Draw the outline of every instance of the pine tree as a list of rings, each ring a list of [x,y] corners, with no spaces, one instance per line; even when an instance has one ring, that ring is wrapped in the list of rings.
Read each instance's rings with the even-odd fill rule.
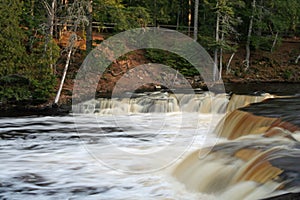
[[[2,0],[0,3],[0,76],[6,76],[12,74],[22,73],[22,70],[27,59],[26,50],[23,44],[25,37],[19,23],[20,19],[20,16],[22,12],[22,3],[18,0]]]

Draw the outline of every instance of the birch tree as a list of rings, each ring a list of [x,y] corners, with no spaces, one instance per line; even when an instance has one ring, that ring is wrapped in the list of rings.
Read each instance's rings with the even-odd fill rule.
[[[192,1],[190,0],[188,0],[188,36],[192,36],[190,35],[191,33],[191,29],[192,15],[191,6],[192,8]]]
[[[53,62],[53,54],[52,43],[54,28],[54,22],[55,18],[56,10],[57,3],[56,0],[52,0],[51,7],[46,0],[42,0],[43,5],[44,4],[48,17],[48,24],[47,24],[49,29],[49,33],[47,35],[47,40],[45,44],[45,51],[46,53],[49,43],[50,45],[50,68],[52,73],[54,74],[55,70],[56,70],[54,65]]]
[[[214,81],[218,79],[217,70],[218,72],[218,50],[219,50],[218,46],[219,40],[220,24],[220,14],[219,10],[217,10],[216,15],[216,24],[215,37],[216,47],[214,53],[214,68],[213,73]],[[219,6],[219,0],[217,2],[216,8],[220,7]]]
[[[75,44],[78,39],[79,35],[78,37],[76,33],[77,32],[80,25],[86,25],[88,24],[88,20],[85,13],[86,9],[85,10],[86,2],[81,1],[79,0],[75,0],[72,5],[69,5],[68,10],[68,21],[72,22],[72,33],[69,39],[68,45],[64,50],[67,54],[67,58],[62,76],[59,88],[56,95],[54,102],[54,104],[58,104],[63,87],[67,73],[69,67],[70,61],[72,54],[75,50]]]
[[[86,14],[88,22],[85,28],[86,28],[86,49],[87,55],[92,49],[92,45],[93,41],[92,34],[92,30],[93,14],[93,1],[91,0],[87,0],[86,10]]]
[[[199,0],[195,0],[195,4],[194,15],[194,40],[197,41],[198,33],[198,24],[199,8]]]
[[[224,50],[229,51],[233,51],[233,53],[229,63],[229,65],[234,55],[236,49],[236,45],[233,39],[239,35],[235,27],[241,22],[238,18],[236,18],[234,9],[235,7],[239,8],[244,7],[244,3],[241,1],[218,0],[216,7],[216,19],[215,42],[214,59],[215,63],[214,70],[214,75],[216,78],[216,80],[220,80],[222,78],[223,64],[223,54]],[[216,74],[218,67],[219,69],[219,74]],[[226,38],[230,35],[230,41]],[[227,69],[229,68],[227,65]]]
[[[245,64],[245,69],[248,70],[250,65],[250,53],[251,55],[250,48],[251,37],[252,33],[253,25],[254,16],[256,8],[256,0],[253,0],[252,3],[252,13],[250,19],[248,31],[246,46],[246,57],[244,62]]]
[[[67,73],[70,62],[71,56],[77,40],[77,36],[76,33],[74,33],[70,36],[69,41],[69,43],[67,51],[67,58],[64,69],[60,84],[59,88],[56,95],[54,102],[55,105],[58,104],[63,87]]]
[[[300,60],[300,55],[296,58],[295,63],[296,64],[298,64],[299,58]]]
[[[10,74],[14,74],[18,72],[26,62],[26,50],[22,43],[25,37],[19,24],[20,17],[22,12],[22,4],[18,1],[2,0],[4,1],[0,1],[0,17],[1,15],[0,22],[0,76],[6,76]]]

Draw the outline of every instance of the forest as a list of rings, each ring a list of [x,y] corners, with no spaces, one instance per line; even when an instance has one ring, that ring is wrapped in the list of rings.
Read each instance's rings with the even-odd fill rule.
[[[241,72],[252,73],[251,69],[254,61],[253,52],[265,53],[269,55],[276,54],[284,40],[289,40],[295,43],[300,43],[300,0],[1,0],[0,6],[0,104],[11,102],[33,101],[37,104],[51,100],[58,103],[70,62],[74,56],[79,55],[84,58],[101,40],[95,39],[95,34],[100,35],[106,38],[120,32],[135,28],[158,27],[167,28],[181,32],[191,37],[198,42],[208,51],[215,62],[215,67],[219,69],[220,74],[215,74],[216,80],[221,79],[223,74],[234,74],[240,76]],[[171,54],[157,50],[148,50],[144,55],[154,62],[164,62],[188,76],[196,75],[191,66],[183,60]],[[299,67],[298,62],[300,58],[300,49],[291,49],[289,53],[292,59],[289,64],[294,68]],[[289,69],[282,72],[282,76],[286,79],[293,77],[295,81],[299,81],[299,76]],[[237,54],[243,57],[238,64],[240,71],[230,69]],[[66,41],[62,43],[62,38],[66,33],[70,34]],[[84,48],[79,48],[77,44],[84,42]],[[62,66],[63,70],[57,70]],[[172,61],[176,59],[176,64]]]

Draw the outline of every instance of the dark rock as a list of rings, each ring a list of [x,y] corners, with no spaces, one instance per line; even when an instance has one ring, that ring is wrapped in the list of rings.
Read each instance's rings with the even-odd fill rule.
[[[9,105],[0,108],[0,117],[10,117],[29,116],[61,116],[69,114],[71,110],[71,105],[41,105],[37,106],[27,105],[21,105],[17,104],[19,105]]]
[[[285,194],[273,197],[262,199],[265,200],[299,200],[300,198],[300,193],[289,193]]]

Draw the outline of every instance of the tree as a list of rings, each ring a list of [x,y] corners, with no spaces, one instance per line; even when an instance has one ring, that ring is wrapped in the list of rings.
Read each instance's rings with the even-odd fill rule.
[[[56,62],[57,54],[56,47],[52,42],[52,38],[49,44],[53,45],[54,49],[52,56],[53,60],[50,62],[50,52],[44,50],[45,36],[41,30],[37,29],[39,23],[45,19],[37,10],[40,6],[37,4],[26,4],[16,0],[5,0],[0,2],[0,55],[0,91],[1,101],[44,100],[48,98],[53,91],[55,81],[48,64]],[[21,16],[26,16],[29,12],[31,17],[21,19]],[[26,80],[26,82],[22,81],[22,85],[18,83],[18,80]]]
[[[103,26],[106,22],[106,24],[110,24],[114,26],[114,31],[123,31],[132,28],[142,27],[148,24],[150,20],[149,14],[145,7],[140,6],[140,2],[134,3],[136,2],[127,2],[123,3],[118,0],[93,0],[93,10],[96,10],[93,13],[93,19],[98,22]]]
[[[239,8],[244,7],[244,3],[241,1],[221,0],[217,0],[216,7],[215,6],[216,18],[215,43],[214,59],[215,61],[214,72],[214,76],[216,80],[220,80],[221,78],[223,67],[223,50],[235,52],[237,47],[234,39],[239,35],[236,28],[240,21],[235,15],[235,8]],[[216,74],[217,68],[219,68],[219,75]]]
[[[265,1],[262,0],[258,1],[251,1],[251,5],[248,5],[249,9],[246,9],[242,14],[244,21],[249,21],[248,27],[243,27],[244,29],[247,28],[247,33],[244,34],[249,36],[250,26],[252,26],[251,31],[251,37],[246,37],[247,46],[249,53],[251,48],[263,50],[273,52],[277,46],[278,42],[283,35],[287,36],[290,34],[295,34],[296,32],[295,28],[299,22],[299,14],[300,5],[298,0],[285,1],[277,0],[267,0]],[[247,57],[245,61],[247,68]],[[250,54],[249,57],[250,60]]]
[[[88,2],[83,2],[79,0],[75,0],[70,6],[68,9],[68,18],[67,20],[72,23],[72,33],[69,39],[69,41],[68,45],[65,49],[64,51],[67,52],[67,58],[62,76],[59,88],[56,95],[54,102],[54,104],[58,104],[63,87],[64,83],[67,73],[70,62],[71,57],[74,50],[75,44],[78,39],[77,32],[80,25],[87,25],[89,22],[87,18],[85,13],[86,9],[86,3]]]
[[[51,7],[46,0],[42,0],[43,3],[47,12],[48,17],[48,21],[47,25],[49,30],[49,33],[47,35],[47,40],[45,44],[45,52],[47,49],[48,45],[53,38],[54,26],[55,17],[56,13],[56,7],[57,3],[56,0],[52,0]],[[52,73],[54,74],[55,69],[53,64],[52,62],[53,58],[53,54],[52,45],[50,47],[50,68]]]
[[[86,49],[87,55],[92,49],[92,42],[93,44],[92,31],[93,15],[93,1],[91,0],[87,0],[86,11],[86,12],[88,23],[85,28],[86,28]]]
[[[22,42],[25,40],[25,35],[22,30],[19,23],[20,21],[20,17],[22,13],[22,4],[20,1],[10,0],[2,0],[0,3],[0,63],[0,76],[5,76],[10,74],[14,74],[23,73],[22,71],[27,60],[26,50]]]
[[[141,7],[145,9],[145,11],[147,11],[149,15],[151,20],[151,24],[155,26],[159,26],[159,24],[167,24],[171,19],[171,14],[173,11],[173,10],[169,8],[172,8],[173,2],[172,2],[168,0],[126,0],[128,1],[124,1],[127,8],[128,7]],[[177,2],[176,0],[174,1]]]
[[[250,65],[250,44],[252,32],[253,26],[254,15],[256,8],[256,0],[253,0],[252,3],[252,13],[250,19],[248,31],[246,47],[246,57],[244,63],[245,61],[245,67],[247,71]]]
[[[197,41],[198,33],[198,20],[199,10],[198,12],[199,6],[199,0],[195,0],[195,4],[194,15],[194,40]]]
[[[188,36],[190,36],[191,32],[190,28],[191,30],[192,15],[192,0],[188,0],[188,6],[189,4],[188,13]]]

